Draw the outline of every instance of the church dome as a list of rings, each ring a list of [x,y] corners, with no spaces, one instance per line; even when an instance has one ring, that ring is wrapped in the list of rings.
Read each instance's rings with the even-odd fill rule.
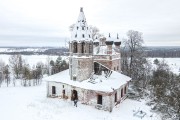
[[[121,42],[117,33],[117,37],[115,41],[114,42],[115,45],[117,46],[121,45]]]
[[[106,39],[106,45],[112,45],[113,44],[113,40],[110,35],[110,32],[109,35]]]

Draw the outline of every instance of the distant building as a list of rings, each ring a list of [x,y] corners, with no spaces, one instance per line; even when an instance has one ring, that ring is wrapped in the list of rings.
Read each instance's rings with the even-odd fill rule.
[[[63,99],[73,100],[78,99],[79,103],[90,105],[92,105],[99,109],[106,110],[111,112],[114,106],[122,102],[127,96],[128,87],[128,83],[131,79],[131,78],[120,73],[121,71],[121,66],[120,62],[121,58],[120,51],[120,45],[121,43],[117,35],[117,39],[112,39],[110,35],[106,38],[105,37],[97,38],[93,41],[92,36],[91,29],[88,27],[86,19],[82,8],[81,7],[79,16],[71,34],[71,39],[69,45],[69,53],[70,51],[69,60],[69,69],[56,74],[46,78],[47,82],[47,97],[57,97]]]

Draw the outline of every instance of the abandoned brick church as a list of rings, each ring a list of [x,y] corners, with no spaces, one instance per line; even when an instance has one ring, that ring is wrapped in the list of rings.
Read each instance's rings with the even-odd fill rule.
[[[71,38],[69,44],[69,53],[70,51],[69,60],[69,69],[53,75],[47,78],[46,77],[47,85],[47,97],[57,97],[61,99],[73,100],[78,99],[79,103],[95,106],[95,108],[106,110],[111,112],[114,106],[121,103],[127,96],[128,84],[131,78],[122,74],[121,73],[121,60],[120,47],[121,43],[117,35],[117,39],[112,39],[110,35],[106,38],[105,37],[97,38],[94,41],[92,38],[92,33],[90,28],[88,27],[86,19],[82,8],[81,7],[79,16],[71,34]]]

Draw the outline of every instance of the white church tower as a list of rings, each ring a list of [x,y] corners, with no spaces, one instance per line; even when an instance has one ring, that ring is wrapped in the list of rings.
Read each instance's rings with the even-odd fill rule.
[[[86,80],[90,77],[93,71],[93,45],[92,34],[90,29],[87,23],[83,10],[83,8],[80,8],[80,11],[78,19],[75,25],[74,26],[73,30],[71,34],[71,38],[69,46],[70,50],[69,65],[69,72],[71,80],[81,81]]]

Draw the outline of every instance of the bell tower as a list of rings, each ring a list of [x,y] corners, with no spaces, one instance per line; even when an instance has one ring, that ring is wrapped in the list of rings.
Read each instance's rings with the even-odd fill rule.
[[[71,80],[80,81],[86,80],[86,79],[90,78],[91,74],[93,71],[93,43],[91,30],[87,24],[85,16],[83,10],[83,8],[80,8],[80,11],[78,19],[75,25],[71,34],[71,39],[69,45],[70,54],[69,61],[69,72]]]

